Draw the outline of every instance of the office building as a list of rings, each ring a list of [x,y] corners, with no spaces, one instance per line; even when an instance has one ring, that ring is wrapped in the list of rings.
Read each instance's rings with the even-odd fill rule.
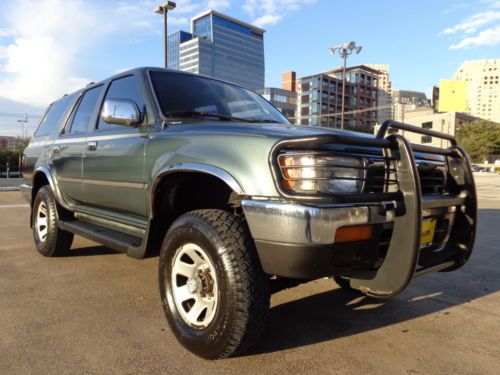
[[[456,112],[451,112],[435,113],[432,107],[419,107],[412,110],[408,110],[405,115],[405,122],[412,125],[426,129],[429,129],[455,136],[456,132],[462,126],[477,120],[478,118],[462,113]],[[449,146],[448,141],[438,138],[426,135],[422,135],[413,132],[397,131],[406,137],[411,143],[420,144],[442,148]]]
[[[453,76],[453,81],[461,81],[465,82],[465,92],[466,108],[465,112],[473,116],[500,123],[500,59],[486,59],[484,60],[472,60],[463,62]],[[457,107],[447,106],[448,110],[460,111],[464,105],[461,97],[456,98],[456,94],[451,91],[440,88],[440,93],[439,100],[441,109],[441,104],[444,100],[449,104],[453,104]],[[460,95],[464,94],[460,91]]]
[[[178,40],[179,60],[178,66],[180,70],[211,76],[239,84],[252,90],[264,89],[265,70],[264,63],[264,30],[213,10],[209,10],[191,19],[191,38],[183,41],[173,37],[170,48],[175,49]],[[175,68],[175,56],[171,67]]]
[[[185,42],[191,40],[193,36],[191,33],[184,31],[180,30],[168,35],[167,43],[168,57],[167,67],[170,69],[174,69],[179,70],[180,68],[180,45]]]
[[[422,107],[427,108],[431,107],[431,104],[425,93],[421,92],[412,91],[406,90],[393,90],[393,108],[394,114],[393,118],[397,121],[405,122],[406,118],[405,114],[408,112]]]
[[[297,93],[294,91],[287,90],[280,88],[270,87],[256,91],[272,104],[289,120],[293,123],[297,122],[296,121],[297,97]]]

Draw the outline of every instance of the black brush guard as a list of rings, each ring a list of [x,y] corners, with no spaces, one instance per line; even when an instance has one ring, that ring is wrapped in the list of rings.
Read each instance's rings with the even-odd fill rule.
[[[396,208],[392,238],[383,263],[377,270],[367,271],[349,276],[350,286],[372,297],[385,298],[394,296],[403,291],[414,278],[438,271],[451,271],[459,268],[465,264],[472,253],[477,223],[477,201],[472,172],[466,153],[458,145],[453,136],[399,122],[389,120],[384,122],[375,138],[360,138],[347,135],[324,135],[287,139],[278,142],[271,151],[269,161],[277,189],[284,198],[297,201],[315,203],[379,203]],[[326,144],[336,144],[382,148],[385,153],[397,159],[396,167],[399,190],[392,192],[338,195],[308,195],[292,194],[281,187],[281,169],[277,163],[277,157],[283,151],[297,149],[313,149]],[[421,230],[423,209],[456,207],[455,218],[447,243],[440,253],[447,255],[443,261],[438,255],[436,263],[422,267],[418,266],[421,247]],[[446,195],[422,195],[419,176],[413,151],[446,156],[448,163],[448,178],[447,187],[451,192]],[[444,139],[450,142],[450,148],[440,148],[411,144],[402,136],[398,134],[387,135],[389,129],[398,129]]]

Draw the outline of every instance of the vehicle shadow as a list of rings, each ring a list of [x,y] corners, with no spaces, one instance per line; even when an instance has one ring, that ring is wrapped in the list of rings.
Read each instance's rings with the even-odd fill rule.
[[[104,246],[96,245],[94,246],[79,248],[73,248],[66,253],[63,257],[75,257],[96,256],[103,255],[124,254],[120,252]]]
[[[266,330],[260,341],[247,355],[254,355],[301,347],[361,333],[392,325],[434,313],[449,314],[446,310],[496,292],[500,290],[500,279],[498,275],[498,266],[500,262],[500,253],[497,248],[499,234],[494,229],[500,218],[500,210],[480,210],[479,229],[474,252],[470,261],[462,269],[448,273],[438,273],[413,281],[409,288],[400,295],[388,300],[381,300],[357,295],[339,288],[333,281],[325,280],[320,281],[324,291],[325,282],[331,282],[332,290],[299,299],[284,302],[271,308]],[[276,300],[284,299],[278,295]]]

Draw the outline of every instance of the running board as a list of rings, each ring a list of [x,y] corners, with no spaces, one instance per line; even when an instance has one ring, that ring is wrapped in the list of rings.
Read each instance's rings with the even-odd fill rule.
[[[60,229],[67,231],[86,238],[118,251],[126,253],[132,252],[141,247],[142,242],[142,238],[138,237],[138,236],[108,228],[97,224],[84,221],[74,220],[76,221],[59,221],[58,225]]]

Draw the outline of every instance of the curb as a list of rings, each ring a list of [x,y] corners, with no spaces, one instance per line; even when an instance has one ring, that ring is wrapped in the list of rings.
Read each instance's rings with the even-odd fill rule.
[[[21,189],[18,187],[0,187],[0,192],[5,191],[18,191]]]

